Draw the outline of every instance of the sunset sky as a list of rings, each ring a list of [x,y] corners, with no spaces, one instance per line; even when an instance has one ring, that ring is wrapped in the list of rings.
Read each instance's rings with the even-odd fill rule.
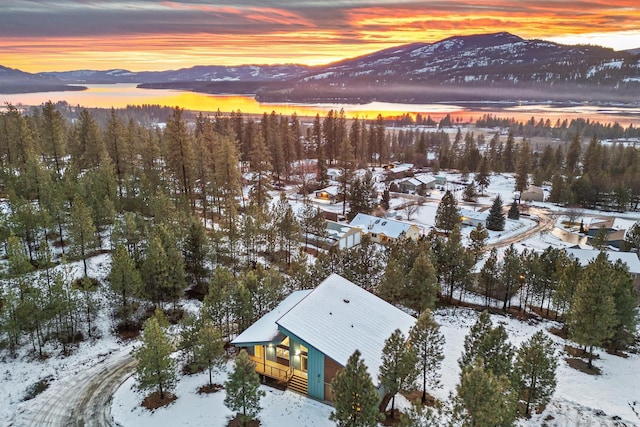
[[[637,0],[527,0],[452,0],[422,1],[400,0],[291,0],[277,1],[261,0],[216,1],[194,0],[157,1],[147,0],[126,1],[64,0],[2,0],[0,6],[0,64],[30,72],[122,68],[136,71],[176,69],[200,65],[224,65],[282,63],[323,64],[410,42],[433,42],[450,36],[507,31],[525,38],[538,38],[570,44],[579,43],[596,44],[620,50],[640,47],[640,8]]]

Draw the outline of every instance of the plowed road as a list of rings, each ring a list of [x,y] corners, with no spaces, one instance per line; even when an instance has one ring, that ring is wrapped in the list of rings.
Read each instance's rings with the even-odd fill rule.
[[[25,402],[20,412],[7,425],[18,427],[27,426],[50,427],[75,426],[80,427],[84,426],[89,427],[116,426],[111,415],[111,400],[114,393],[123,382],[132,375],[136,363],[130,354],[131,348],[106,355],[102,355],[103,359],[93,366],[84,370],[80,367],[76,371],[56,380],[49,388],[32,400]]]

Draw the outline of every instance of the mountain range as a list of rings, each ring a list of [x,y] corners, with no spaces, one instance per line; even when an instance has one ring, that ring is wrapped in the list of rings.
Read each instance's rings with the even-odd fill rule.
[[[619,51],[592,45],[564,45],[542,40],[526,40],[509,33],[500,33],[453,37],[432,43],[415,43],[392,48],[322,66],[311,67],[297,64],[273,65],[205,66],[158,72],[133,72],[125,70],[50,72],[32,74],[0,66],[0,93],[39,91],[50,86],[56,91],[63,87],[77,90],[77,85],[103,83],[139,83],[141,87],[181,89],[209,93],[255,94],[258,101],[285,102],[361,102],[380,101],[414,103],[450,101],[556,101],[637,103],[640,92],[640,54],[639,50]]]

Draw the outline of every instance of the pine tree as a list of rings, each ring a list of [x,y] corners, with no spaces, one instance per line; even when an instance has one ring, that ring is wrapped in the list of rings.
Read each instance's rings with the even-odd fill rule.
[[[133,309],[130,303],[130,299],[140,297],[142,293],[142,283],[139,272],[135,267],[135,264],[122,244],[119,244],[114,251],[112,257],[111,269],[109,274],[108,281],[111,289],[113,293],[122,298],[118,315],[125,325],[129,325],[132,321],[131,317]]]
[[[556,370],[558,362],[553,349],[553,341],[545,335],[544,331],[538,331],[528,340],[521,345],[517,352],[514,368],[516,374],[517,382],[516,387],[519,393],[520,400],[525,401],[525,415],[529,417],[531,405],[543,406],[548,403],[556,387]]]
[[[625,235],[625,241],[629,248],[637,253],[640,253],[640,221],[632,225],[627,231]]]
[[[473,182],[472,182],[466,186],[462,196],[463,200],[467,202],[475,202],[477,198],[478,195],[477,190]]]
[[[495,285],[496,277],[499,277],[500,272],[498,267],[497,252],[496,248],[492,248],[492,249],[480,272],[478,279],[478,284],[485,298],[485,306],[489,308],[491,297],[492,299]]]
[[[476,227],[471,231],[469,235],[470,243],[470,251],[473,255],[474,261],[474,265],[477,263],[485,249],[488,236],[488,232],[484,226],[479,222]]]
[[[489,171],[489,163],[488,159],[486,155],[484,155],[480,163],[479,169],[475,176],[475,180],[480,188],[482,196],[484,194],[484,189],[488,186],[490,182]]]
[[[74,256],[82,259],[84,270],[84,276],[88,276],[88,269],[86,259],[96,250],[98,243],[96,237],[96,229],[92,220],[90,211],[86,206],[83,200],[80,196],[76,196],[70,214],[70,222],[68,230],[71,242],[71,251]]]
[[[220,331],[216,329],[211,320],[205,320],[202,326],[198,332],[197,339],[194,349],[196,364],[207,369],[209,374],[209,386],[213,386],[212,377],[212,373],[220,370],[224,365],[224,343]]]
[[[358,350],[356,350],[350,358],[344,368],[337,373],[331,384],[334,395],[334,412],[330,414],[330,419],[336,422],[339,427],[376,427],[382,416],[378,410],[378,397],[370,376]]]
[[[351,183],[348,193],[349,211],[347,217],[348,221],[352,219],[359,213],[370,214],[376,206],[377,202],[376,192],[372,173],[368,170],[362,178],[356,177]]]
[[[444,341],[444,337],[439,330],[439,326],[433,318],[431,312],[427,310],[423,312],[410,332],[409,337],[410,344],[416,354],[417,360],[417,367],[422,380],[421,383],[423,391],[421,401],[424,405],[426,401],[427,391],[427,384],[436,388],[439,384],[439,379],[440,375],[439,371],[441,363],[444,358],[443,349]]]
[[[416,311],[419,315],[425,310],[434,308],[440,288],[435,268],[426,253],[422,252],[416,259],[410,272],[405,287],[405,302],[408,307]]]
[[[509,219],[515,220],[519,220],[520,216],[520,213],[516,201],[514,200],[511,205],[507,215]]]
[[[514,353],[514,349],[508,341],[508,337],[503,326],[492,327],[491,321],[488,312],[484,310],[479,317],[477,322],[472,327],[469,333],[465,338],[463,355],[459,361],[459,365],[462,370],[473,365],[477,360],[481,359],[483,368],[492,371],[494,375],[501,376],[510,377],[512,370],[512,362]]]
[[[483,361],[480,357],[473,365],[465,367],[462,373],[460,383],[456,389],[457,394],[455,399],[456,403],[454,416],[460,420],[462,425],[467,426],[489,427],[494,426],[512,426],[516,417],[516,396],[511,390],[511,384],[505,376],[497,376],[483,367]]]
[[[531,159],[532,155],[530,147],[527,140],[523,139],[522,143],[519,148],[517,159],[516,170],[516,183],[515,190],[522,192],[527,188],[528,184],[529,174],[531,170]]]
[[[226,392],[224,403],[230,410],[238,413],[238,416],[243,426],[247,426],[248,422],[256,418],[262,408],[260,406],[260,400],[266,393],[260,389],[260,380],[258,375],[255,371],[255,365],[245,350],[243,348],[235,359],[233,372],[229,374],[229,378],[224,384]]]
[[[486,224],[487,229],[495,231],[500,231],[504,230],[505,222],[505,218],[502,209],[502,200],[499,194],[494,200],[487,217]]]
[[[155,390],[159,393],[160,399],[165,399],[165,392],[171,392],[175,387],[176,382],[175,363],[171,356],[174,349],[167,335],[162,329],[160,323],[156,317],[152,317],[145,322],[143,329],[142,345],[134,351],[134,357],[137,362],[136,372],[137,374],[137,388],[142,391],[151,390]]]
[[[405,335],[397,328],[386,341],[382,353],[382,363],[380,367],[379,380],[386,393],[391,395],[391,419],[394,419],[395,405],[395,395],[401,391],[406,390],[415,380],[417,373],[417,357],[413,348],[407,345]]]
[[[442,198],[439,204],[436,212],[435,223],[436,228],[445,232],[448,234],[453,230],[455,226],[461,224],[461,218],[458,210],[457,203],[451,191],[447,190],[445,194]]]
[[[582,345],[588,347],[588,365],[592,368],[593,348],[600,346],[611,336],[615,325],[615,303],[613,295],[613,290],[610,285],[611,275],[611,269],[604,253],[600,253],[595,260],[589,263],[578,280],[569,313],[568,325],[571,339]]]
[[[610,283],[613,290],[613,294],[615,309],[613,335],[607,340],[606,344],[610,347],[617,350],[621,350],[625,349],[634,342],[635,333],[637,326],[637,293],[634,287],[634,282],[629,272],[627,265],[618,260],[615,264],[611,265],[611,276]]]
[[[183,251],[185,272],[190,279],[190,283],[200,286],[202,280],[206,278],[208,272],[206,264],[209,259],[210,251],[209,239],[206,233],[206,229],[200,220],[195,218],[191,218],[188,227],[183,246]]]
[[[602,251],[606,249],[608,245],[608,234],[607,230],[603,225],[598,230],[595,235],[591,240],[591,244],[594,248]]]

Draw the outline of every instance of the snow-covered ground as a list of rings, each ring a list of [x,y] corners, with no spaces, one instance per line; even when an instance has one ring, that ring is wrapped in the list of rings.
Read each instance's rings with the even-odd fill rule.
[[[599,351],[595,364],[603,373],[598,376],[591,376],[573,369],[564,360],[563,348],[567,341],[550,334],[556,345],[556,351],[559,357],[558,384],[552,401],[543,414],[536,415],[531,420],[519,420],[520,426],[640,426],[640,356],[631,352],[626,359]],[[111,333],[112,326],[108,313],[108,300],[104,298],[104,307],[97,324],[102,338],[81,342],[70,356],[64,357],[60,354],[60,348],[47,347],[50,358],[37,361],[29,348],[23,348],[18,358],[13,359],[2,353],[0,364],[0,426],[22,426],[26,414],[43,404],[43,394],[28,402],[22,402],[27,388],[41,379],[51,378],[50,391],[62,390],[66,378],[98,366],[128,344],[120,343]],[[169,406],[150,412],[140,406],[143,396],[134,390],[134,378],[129,378],[113,396],[112,413],[115,421],[122,426],[225,426],[232,413],[223,405],[224,391],[207,395],[196,394],[198,387],[207,383],[207,374],[181,377],[176,390],[177,400]],[[331,407],[288,391],[282,391],[264,387],[267,394],[262,400],[260,417],[263,426],[331,426],[336,425],[328,419]],[[436,317],[445,336],[445,358],[442,365],[442,388],[430,392],[440,399],[446,399],[450,392],[454,391],[459,379],[458,359],[462,352],[464,337],[479,315],[472,310],[458,308],[438,310]],[[523,322],[507,317],[492,315],[493,324],[503,323],[516,346],[541,329],[547,331],[553,326],[558,326],[553,322]],[[506,205],[512,200],[513,180],[510,176],[492,176],[490,186],[479,200],[479,204],[488,205],[499,193]],[[530,229],[534,224],[533,219],[523,218],[517,222],[507,221],[508,227],[504,232],[490,232],[490,242],[496,242]],[[549,233],[529,238],[515,246],[519,248],[543,249],[550,245],[562,247],[567,245]],[[433,225],[436,203],[427,203],[411,219],[425,228]],[[110,263],[108,255],[101,255],[90,260],[91,276],[104,278]],[[535,206],[558,211],[556,206],[538,202]],[[72,275],[80,274],[79,263],[71,264]],[[640,220],[640,215],[627,213],[623,216],[630,220]],[[216,382],[223,383],[227,375],[224,371],[217,376]],[[407,403],[402,399],[398,399],[400,408]],[[582,215],[589,216],[589,212],[583,210]],[[467,233],[472,227],[465,227]]]

